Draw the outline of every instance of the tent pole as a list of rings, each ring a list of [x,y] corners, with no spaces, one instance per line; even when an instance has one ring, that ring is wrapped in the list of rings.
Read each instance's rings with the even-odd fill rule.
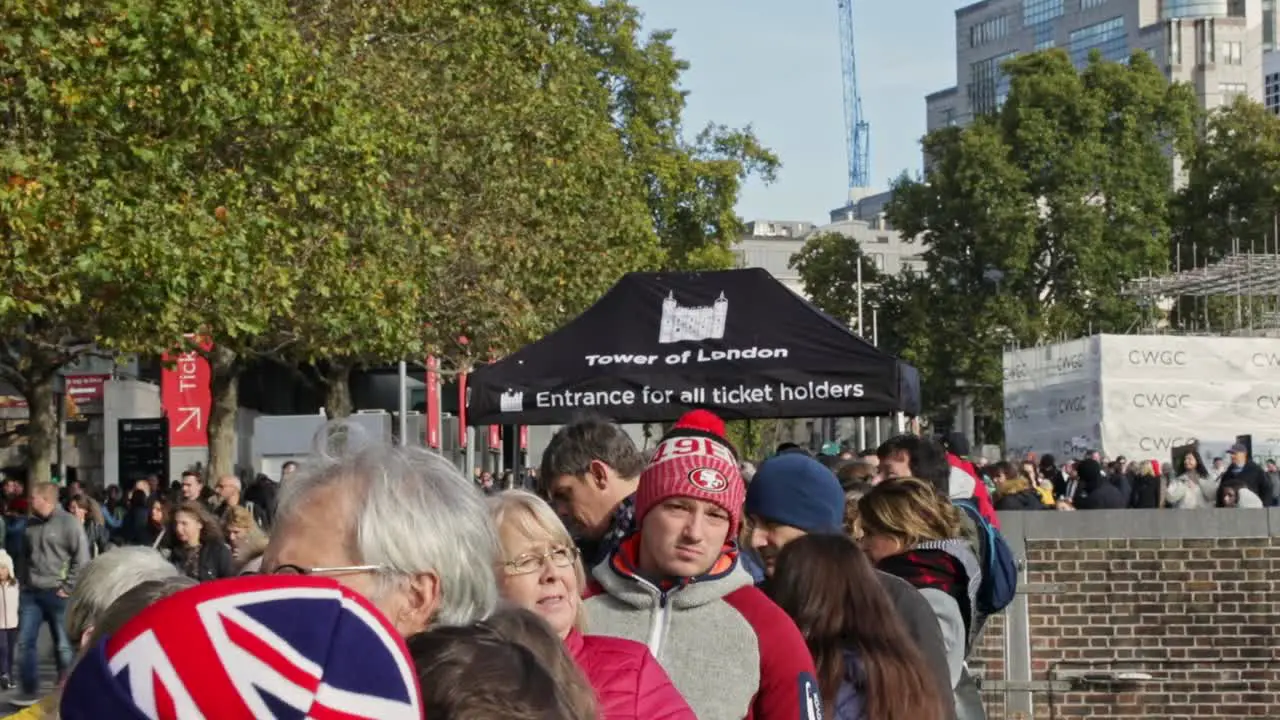
[[[476,432],[474,427],[468,426],[466,429],[466,435],[467,439],[466,446],[463,450],[464,458],[464,473],[469,481],[473,481],[475,473],[476,464],[475,452]]]

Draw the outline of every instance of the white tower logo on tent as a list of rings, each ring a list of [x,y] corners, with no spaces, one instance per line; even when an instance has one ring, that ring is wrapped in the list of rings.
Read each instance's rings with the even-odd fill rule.
[[[712,305],[700,307],[686,307],[679,305],[671,292],[663,301],[659,332],[659,344],[666,344],[684,341],[696,341],[714,339],[723,339],[725,333],[728,303],[723,291]]]
[[[506,413],[511,413],[522,412],[524,408],[524,396],[523,392],[510,392],[503,392],[500,396],[500,411]]]

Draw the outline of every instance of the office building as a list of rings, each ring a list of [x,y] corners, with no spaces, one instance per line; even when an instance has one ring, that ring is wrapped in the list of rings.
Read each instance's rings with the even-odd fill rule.
[[[926,263],[918,256],[923,248],[916,244],[904,241],[884,218],[883,207],[890,197],[890,193],[881,193],[832,212],[831,223],[819,226],[808,222],[768,220],[757,220],[746,224],[747,232],[734,247],[738,267],[761,267],[796,292],[804,295],[804,287],[797,271],[790,267],[791,258],[802,249],[809,238],[819,233],[835,233],[854,239],[872,265],[882,273],[895,274],[907,268],[923,273]]]
[[[957,85],[926,97],[927,130],[967,123],[974,115],[997,110],[1008,95],[1009,84],[999,65],[1018,54],[1057,47],[1066,50],[1077,65],[1083,66],[1095,49],[1106,60],[1124,61],[1136,51],[1146,51],[1171,80],[1191,84],[1203,108],[1214,108],[1230,102],[1236,95],[1246,95],[1259,102],[1264,102],[1264,57],[1276,42],[1275,0],[984,0],[956,10],[956,51]]]
[[[1280,114],[1280,51],[1271,50],[1265,53],[1264,57],[1263,84],[1263,102],[1266,108],[1276,114]]]

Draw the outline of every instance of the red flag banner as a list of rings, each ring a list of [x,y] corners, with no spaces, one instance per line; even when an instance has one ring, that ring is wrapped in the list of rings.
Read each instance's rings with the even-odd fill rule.
[[[438,362],[434,356],[427,356],[425,365],[426,371],[425,375],[426,435],[425,440],[427,447],[438,450],[441,446],[441,391],[439,381]]]
[[[210,366],[201,353],[212,349],[212,343],[206,338],[199,338],[200,350],[189,350],[175,356],[165,355],[161,376],[161,395],[163,412],[168,419],[170,447],[208,447],[208,421],[212,402]]]

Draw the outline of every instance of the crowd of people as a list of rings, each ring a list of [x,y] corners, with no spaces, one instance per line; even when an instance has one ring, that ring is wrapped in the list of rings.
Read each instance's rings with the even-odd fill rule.
[[[641,451],[623,429],[603,419],[587,419],[559,428],[527,482],[465,477],[443,457],[427,450],[384,446],[348,433],[343,449],[318,452],[276,480],[184,475],[172,487],[155,477],[98,499],[79,486],[4,484],[5,550],[0,556],[0,671],[12,669],[17,646],[20,718],[398,718],[465,719],[939,720],[985,718],[978,687],[966,664],[988,618],[1008,606],[1016,592],[1017,567],[1000,535],[997,509],[1124,507],[1146,496],[1146,470],[1088,456],[1060,467],[1049,456],[1013,463],[972,463],[961,438],[893,437],[873,452],[824,455],[785,445],[760,463],[745,463],[714,413],[695,409],[674,424],[651,451]],[[1179,477],[1160,480],[1159,502],[1186,508],[1186,496],[1235,493],[1238,506],[1275,497],[1253,481],[1247,460],[1232,460],[1215,479],[1192,453]],[[36,642],[42,624],[52,629],[59,686],[39,688]]]

